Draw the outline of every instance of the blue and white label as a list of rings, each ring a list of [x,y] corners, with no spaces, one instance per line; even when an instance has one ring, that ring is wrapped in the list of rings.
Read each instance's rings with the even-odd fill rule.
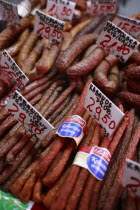
[[[70,138],[79,137],[81,135],[82,131],[82,127],[75,123],[65,123],[61,125],[58,130],[58,133],[64,137],[72,137]]]
[[[108,167],[108,165],[110,161],[111,156],[108,150],[104,148],[98,147],[97,146],[92,148],[92,154],[89,155],[87,159],[87,165],[88,169],[97,179],[102,180],[103,180],[104,177]]]
[[[58,135],[62,137],[66,137],[73,138],[75,141],[77,145],[78,147],[78,145],[82,139],[84,135],[85,131],[85,127],[86,123],[80,116],[76,115],[68,117],[62,125],[58,128],[57,133]]]

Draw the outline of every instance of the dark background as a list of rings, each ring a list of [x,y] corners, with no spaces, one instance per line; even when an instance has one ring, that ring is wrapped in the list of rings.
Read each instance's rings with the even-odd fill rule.
[[[120,8],[118,13],[121,15],[128,16],[130,16],[136,13],[140,13],[140,0],[118,0],[117,3],[118,1],[119,8]]]

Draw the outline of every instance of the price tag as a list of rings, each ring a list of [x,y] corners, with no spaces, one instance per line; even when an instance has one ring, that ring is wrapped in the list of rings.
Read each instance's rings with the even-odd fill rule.
[[[116,12],[117,7],[116,0],[91,0],[91,5],[90,14],[93,15],[104,15],[111,14],[115,14]]]
[[[93,118],[94,119],[97,121],[103,130],[105,132],[106,136],[111,137],[117,128],[124,116],[124,113],[117,107],[92,83],[89,86],[84,106],[85,108]]]
[[[74,11],[76,4],[75,2],[71,2],[66,0],[48,0],[47,3],[47,8],[46,8],[50,15],[61,20],[69,22],[71,21],[73,17]]]
[[[14,116],[14,118],[23,124],[26,130],[27,130],[35,137],[40,140],[44,138],[54,127],[38,112],[23,96],[16,90],[10,100],[6,107],[11,116]]]
[[[17,6],[11,3],[6,3],[8,2],[2,1],[0,0],[0,19],[2,19],[8,22],[13,22],[11,23],[18,24],[19,26],[20,22],[20,21],[18,13]]]
[[[2,70],[8,74],[9,78],[14,80],[15,81],[17,86],[21,89],[23,89],[28,82],[29,80],[26,76],[18,66],[12,58],[5,49],[2,54],[1,61],[1,70]]]
[[[139,196],[140,198],[140,164],[134,161],[127,159],[126,160],[124,171],[123,182],[123,186],[129,190],[135,195]]]
[[[123,30],[132,36],[136,38],[140,36],[140,22],[139,20],[135,20],[124,16],[116,16],[114,22],[115,25]]]
[[[35,21],[34,32],[39,35],[39,36],[44,37],[48,39],[52,42],[58,44],[61,42],[62,38],[62,34],[63,28],[65,24],[66,23],[53,17],[49,15],[46,15],[46,14],[39,11],[36,12]]]
[[[125,63],[131,55],[135,49],[139,44],[139,42],[125,32],[123,31],[115,25],[109,21],[108,21],[106,25],[101,33],[98,37],[97,42],[98,46],[100,46],[104,48],[107,52],[112,54],[119,58],[121,62]]]
[[[27,16],[27,14],[28,16],[31,11],[32,7],[31,6],[31,2],[28,0],[22,0],[17,6],[18,10],[18,14],[23,18]]]

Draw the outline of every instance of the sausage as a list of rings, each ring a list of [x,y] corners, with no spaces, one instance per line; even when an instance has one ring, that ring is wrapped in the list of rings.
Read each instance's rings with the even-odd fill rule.
[[[109,72],[108,78],[108,82],[104,87],[104,89],[103,87],[105,93],[111,95],[115,93],[116,93],[117,89],[118,90],[120,82],[120,75],[119,70],[117,65],[116,65],[112,67]]]
[[[18,54],[21,48],[25,41],[28,37],[30,32],[30,31],[28,28],[24,30],[21,34],[18,39],[14,44],[7,48],[6,47],[6,51],[11,55],[9,56],[13,56],[12,57]],[[4,51],[0,51],[0,58],[2,56],[2,52]]]
[[[128,78],[126,79],[127,85],[129,88],[129,90],[132,90],[132,92],[140,94],[140,79],[130,79]]]
[[[31,163],[35,157],[41,153],[37,152],[38,148],[37,150],[34,146],[27,155],[26,157],[15,171],[9,178],[7,181],[2,184],[2,190],[6,192],[9,192],[10,190],[11,185],[15,182],[24,170],[26,170],[26,169]]]
[[[62,52],[58,58],[57,62],[57,66],[59,71],[62,72],[67,69],[78,55],[86,48],[90,45],[96,40],[97,36],[96,34],[89,34],[84,36],[83,36],[78,39],[77,41],[73,42],[69,48],[68,48],[63,52]]]
[[[135,107],[140,108],[140,95],[126,91],[123,91],[119,93],[118,96],[118,97],[126,103],[130,104],[130,105]]]
[[[48,173],[43,177],[42,182],[44,185],[49,187],[53,186],[56,181],[60,178],[63,171],[65,167],[65,166],[67,163],[70,156],[70,155],[74,149],[75,147],[75,142],[71,140],[68,144],[64,151],[63,152],[62,156],[61,156],[59,161],[58,162],[56,166],[54,166],[50,173]]]
[[[72,36],[70,32],[63,32],[63,38],[61,47],[61,51],[65,51],[70,45],[73,41],[73,40]]]
[[[131,66],[127,68],[126,71],[126,76],[131,79],[140,79],[140,66]]]
[[[117,169],[117,174],[115,178],[114,182],[109,192],[109,194],[105,202],[104,207],[105,208],[110,210],[116,206],[122,191],[122,186],[121,186],[123,174],[126,158],[128,159],[132,159],[134,156],[136,148],[139,142],[140,136],[140,122],[139,122],[136,127],[136,128],[133,133],[127,148],[125,152],[125,154],[122,160],[122,164],[120,166],[118,171]],[[112,195],[114,196],[111,196]]]
[[[41,40],[39,40],[34,47],[28,56],[23,62],[22,69],[22,70],[26,75],[26,72],[30,71],[34,66],[36,62],[37,58],[38,59],[42,52],[43,48],[43,41]]]
[[[68,95],[72,92],[76,85],[75,81],[74,83],[73,81],[68,88],[59,96],[52,106],[50,106],[47,110],[44,115],[46,119],[50,117],[53,112],[59,107]]]
[[[61,111],[61,115],[58,116],[52,123],[52,125],[56,128],[50,132],[44,139],[43,138],[41,143],[43,148],[44,147],[45,148],[47,146],[51,139],[53,137],[57,130],[59,126],[63,123],[64,119],[66,119],[66,117],[71,115],[76,107],[78,102],[78,96],[76,93],[68,105],[63,111],[62,113]]]
[[[70,77],[75,78],[78,76],[83,76],[87,74],[97,66],[105,56],[105,52],[102,48],[98,47],[96,48],[92,51],[90,55],[83,59],[81,61],[74,65],[70,67],[66,70],[66,74]]]
[[[10,139],[9,138],[7,142],[5,142],[5,143],[0,149],[0,158],[4,156],[12,147],[19,139],[20,138],[25,134],[25,130],[24,127],[20,126],[22,127],[19,127],[18,132],[16,132],[14,136],[13,135]]]
[[[21,138],[17,144],[12,147],[12,148],[6,156],[6,160],[5,160],[9,165],[13,163],[14,159],[14,157],[25,145],[29,139],[27,139],[31,137],[31,134],[27,132],[28,133],[24,135],[23,138]]]
[[[70,34],[71,34],[73,39],[74,39],[77,34],[87,25],[92,21],[92,18],[90,18],[88,19],[83,21],[79,23],[71,29]]]
[[[39,61],[36,65],[36,69],[38,74],[43,74],[47,72],[51,69],[55,62],[57,57],[58,57],[59,51],[60,53],[61,46],[59,45],[53,44],[50,49],[50,50],[47,54],[43,54],[44,56],[43,62],[42,59],[40,63]]]
[[[140,65],[140,52],[133,52],[131,56],[129,57],[129,61],[136,64],[136,65]]]
[[[0,49],[6,48],[6,47],[10,40],[14,39],[16,35],[23,31],[25,29],[29,27],[30,23],[30,19],[28,18],[24,18],[20,20],[20,26],[14,25],[12,24],[10,25],[4,30],[0,33]]]
[[[27,202],[28,201],[32,198],[31,197],[34,185],[35,185],[35,182],[37,178],[35,173],[33,172],[28,179],[20,193],[19,197],[23,200]]]
[[[23,65],[23,61],[27,58],[30,52],[37,41],[38,37],[34,32],[31,32],[28,38],[22,47],[18,56],[18,58],[17,62],[18,66],[22,69]]]
[[[33,146],[33,142],[29,142],[21,152],[16,156],[15,160],[12,165],[8,166],[5,168],[0,176],[0,183],[2,183],[9,178],[12,174],[17,168],[22,161],[26,156],[32,147]]]
[[[111,55],[106,56],[106,57],[97,67],[94,72],[94,76],[93,79],[96,86],[100,88],[104,88],[104,86],[108,83],[107,74],[109,72],[110,68],[114,66],[114,65],[118,63],[119,60],[115,56],[110,54]]]
[[[93,33],[95,28],[99,25],[100,25],[100,24],[104,18],[103,16],[96,16],[93,20],[89,22],[89,24],[84,27],[77,35],[75,38],[76,41],[79,37],[80,37],[86,34]]]
[[[56,110],[47,120],[51,123],[54,121],[65,108],[69,103],[71,99],[71,98],[70,94],[58,108],[57,110],[56,108]]]
[[[133,126],[135,121],[135,113],[134,109],[131,109],[130,112],[130,116],[128,125],[123,136],[123,139],[121,139],[122,145],[118,145],[118,147],[116,151],[116,153],[118,157],[117,162],[115,158],[115,153],[108,167],[108,169],[104,178],[104,185],[102,185],[102,190],[100,192],[97,206],[99,207],[97,208],[103,208],[105,201],[108,195],[108,193],[110,189],[113,184],[114,179],[117,171],[118,171],[118,167],[121,163],[125,150],[126,149],[132,134]]]

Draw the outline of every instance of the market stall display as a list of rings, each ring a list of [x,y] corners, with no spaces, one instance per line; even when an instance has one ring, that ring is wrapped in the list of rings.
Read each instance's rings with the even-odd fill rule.
[[[0,185],[2,191],[10,193],[25,202],[32,201],[50,210],[75,209],[123,209],[129,205],[136,209],[140,208],[139,196],[133,194],[135,190],[139,191],[138,179],[137,188],[128,187],[129,190],[124,188],[122,184],[124,168],[127,158],[140,164],[140,65],[139,36],[134,38],[128,36],[123,43],[125,29],[118,29],[118,38],[123,44],[118,46],[116,40],[110,43],[110,36],[106,35],[107,39],[98,44],[98,37],[107,25],[114,22],[117,13],[91,16],[87,1],[74,1],[76,5],[75,13],[71,22],[66,22],[62,31],[62,21],[51,19],[49,11],[45,11],[47,1],[36,1],[30,1],[32,11],[37,5],[40,10],[39,16],[41,18],[37,30],[33,29],[36,22],[36,16],[31,14],[20,19],[20,26],[9,22],[0,34],[0,56],[1,60],[0,77]],[[40,135],[45,131],[38,126],[42,115],[53,128],[47,135],[40,140],[35,134]],[[125,63],[125,58],[113,55],[116,49],[125,56],[130,52],[128,45],[132,48],[133,52]],[[132,17],[136,20],[136,25],[131,26],[129,30],[140,30],[139,12]],[[114,106],[122,113],[122,118],[116,121],[111,113]],[[96,98],[89,96],[91,103],[85,105],[89,88],[94,92]],[[14,94],[13,108],[7,106],[16,89],[24,98]],[[30,132],[26,129],[25,120],[28,114],[33,117],[29,124]],[[29,80],[28,84],[23,84],[21,73],[16,66],[17,65]],[[110,135],[100,121],[113,129],[113,135]],[[41,115],[37,116],[31,106],[26,103],[25,98]],[[66,2],[57,1],[65,8],[63,12],[67,11]],[[16,63],[10,67],[11,57]],[[7,55],[7,61],[3,60],[4,51]],[[81,16],[76,16],[76,11],[80,12]],[[114,30],[113,23],[109,30]],[[61,37],[63,41],[56,42]],[[121,117],[116,114],[116,118]]]

